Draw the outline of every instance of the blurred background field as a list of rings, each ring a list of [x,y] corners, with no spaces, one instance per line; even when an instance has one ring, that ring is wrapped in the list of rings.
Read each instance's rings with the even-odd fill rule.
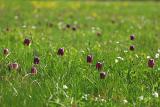
[[[111,1],[107,2],[98,0],[94,1],[88,0],[84,2],[83,1],[46,1],[16,0],[12,1],[8,0],[0,0],[0,49],[8,48],[12,53],[7,57],[5,57],[0,53],[0,107],[21,107],[25,106],[32,107],[85,107],[91,107],[89,106],[100,107],[113,106],[118,107],[123,106],[130,107],[134,106],[138,107],[158,107],[160,104],[160,100],[157,96],[160,92],[160,59],[154,56],[158,54],[160,46],[160,11],[160,2],[150,1],[134,1],[119,1],[115,2]],[[30,70],[33,65],[33,60],[34,56],[38,56],[40,59],[40,64],[36,66],[38,71],[37,75],[33,76],[30,74]],[[108,74],[105,79],[101,80],[99,76],[99,71],[97,71],[95,65],[99,61],[103,62],[104,65],[102,70]],[[16,62],[20,64],[20,70],[17,72],[8,71],[8,63],[12,62]],[[155,67],[152,69],[147,66],[148,58],[154,58],[156,63]],[[86,56],[91,53],[94,57],[93,64],[89,65],[86,61]],[[22,41],[26,38],[32,39],[32,43],[30,47],[25,47]],[[62,47],[65,49],[65,53],[63,57],[59,57],[57,54],[57,50]],[[131,41],[129,37],[132,33],[136,37],[135,41]],[[135,46],[135,51],[129,51],[130,44]],[[71,28],[66,28],[67,24],[71,25]]]

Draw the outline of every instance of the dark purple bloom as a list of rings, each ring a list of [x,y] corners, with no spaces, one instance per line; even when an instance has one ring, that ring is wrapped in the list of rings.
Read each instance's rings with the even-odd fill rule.
[[[116,21],[117,20],[113,19],[110,21],[114,24]]]
[[[5,48],[3,51],[3,54],[6,56],[10,55],[9,54],[9,49]]]
[[[100,72],[100,79],[105,79],[106,75],[106,72]]]
[[[91,55],[87,55],[87,63],[92,63],[93,59],[93,56]]]
[[[69,28],[71,27],[70,24],[66,24],[66,27]]]
[[[48,23],[48,27],[53,27],[53,23]]]
[[[65,55],[64,54],[64,48],[59,48],[57,54],[61,56]]]
[[[7,27],[6,30],[8,32],[11,30]]]
[[[149,59],[148,62],[148,67],[153,68],[155,64],[155,63],[154,59]]]
[[[24,43],[25,46],[30,46],[31,44],[31,40],[27,38],[26,38],[23,43]]]
[[[72,28],[73,31],[76,31],[77,28],[74,26]]]
[[[132,51],[135,49],[134,45],[131,45],[130,48],[131,52]]]
[[[134,40],[135,38],[135,36],[134,35],[130,35],[130,40]]]
[[[15,62],[15,63],[8,64],[10,65],[8,66],[10,70],[17,70],[19,68],[19,64]]]
[[[100,32],[96,32],[97,37],[98,36],[101,36],[103,34]]]
[[[101,62],[97,62],[96,65],[96,69],[101,70],[103,65],[102,64]]]
[[[39,64],[40,60],[39,57],[35,56],[34,59],[34,64]]]
[[[37,74],[37,68],[36,67],[32,67],[31,70],[31,74],[33,75]]]

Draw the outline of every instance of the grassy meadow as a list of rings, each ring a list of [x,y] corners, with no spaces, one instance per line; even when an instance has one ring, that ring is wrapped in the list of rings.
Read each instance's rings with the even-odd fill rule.
[[[159,96],[160,92],[160,60],[159,56],[160,52],[160,2],[103,2],[61,1],[46,1],[16,0],[12,1],[8,0],[0,0],[0,47],[1,51],[0,56],[0,107],[160,107],[160,100]],[[37,56],[39,63],[35,64],[34,59]],[[90,63],[87,59],[87,54],[90,59]],[[101,65],[97,65],[98,61]],[[132,34],[133,39],[130,38]]]

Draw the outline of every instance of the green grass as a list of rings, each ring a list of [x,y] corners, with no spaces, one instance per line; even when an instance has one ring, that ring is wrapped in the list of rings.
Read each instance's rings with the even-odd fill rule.
[[[160,94],[160,59],[155,59],[156,64],[153,69],[147,66],[148,61],[147,56],[151,56],[151,58],[155,58],[155,55],[160,47],[160,11],[160,2],[67,2],[63,1],[59,2],[32,2],[28,0],[18,1],[0,0],[0,48],[2,52],[0,55],[0,106],[3,107],[55,107],[112,107],[134,107],[158,107],[160,104],[160,98],[157,98],[152,95],[155,91]],[[30,74],[34,56],[40,56],[40,64],[36,65],[38,70],[38,74],[34,76]],[[104,62],[103,71],[107,73],[106,79],[100,79],[99,74],[95,66],[98,61]],[[63,27],[66,24],[77,24],[78,27],[76,31],[72,31],[72,29],[59,29],[61,22]],[[8,63],[16,62],[20,64],[20,69],[17,71],[8,70]],[[28,38],[32,39],[32,43],[30,47],[23,46],[23,39]],[[86,57],[88,54],[92,54],[94,58],[93,62],[90,66],[86,61]],[[57,55],[57,50],[62,47],[65,49],[65,54],[61,57]],[[8,48],[11,52],[8,57],[4,57],[3,52],[3,48]],[[92,30],[93,27],[98,28],[102,34],[101,36],[97,36]],[[130,45],[135,45],[135,50],[133,51],[128,50]],[[135,40],[131,41],[129,37],[131,34],[135,34]],[[116,64],[115,62],[116,57],[121,57],[125,60],[120,60]],[[139,99],[140,95],[145,97],[141,102]],[[69,88],[67,89],[62,88],[65,84]],[[125,104],[123,100],[127,100],[129,102]],[[32,29],[34,25],[37,29]],[[88,98],[83,98],[86,94]],[[9,31],[6,30],[8,27]]]

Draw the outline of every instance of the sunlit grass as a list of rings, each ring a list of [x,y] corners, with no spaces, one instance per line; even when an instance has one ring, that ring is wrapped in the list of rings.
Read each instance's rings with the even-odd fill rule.
[[[102,2],[88,1],[84,2],[80,1],[22,1],[10,2],[6,0],[2,0],[0,3],[0,10],[1,14],[0,21],[0,46],[1,50],[0,59],[0,107],[24,107],[39,107],[43,106],[60,107],[58,106],[67,107],[107,107],[125,107],[130,107],[134,106],[139,107],[158,107],[160,104],[159,93],[160,95],[160,61],[159,57],[160,51],[160,26],[159,19],[160,14],[159,10],[160,6],[159,2]],[[130,35],[134,35],[134,39],[130,41]],[[88,55],[90,59],[86,59]]]

